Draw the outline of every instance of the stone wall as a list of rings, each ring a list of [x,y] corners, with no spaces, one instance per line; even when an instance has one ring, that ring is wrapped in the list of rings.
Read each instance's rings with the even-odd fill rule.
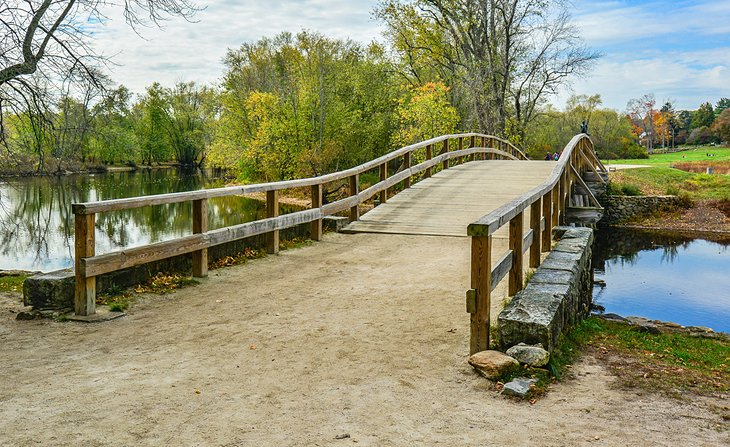
[[[590,228],[566,227],[557,227],[554,231],[559,241],[537,270],[524,289],[515,295],[512,300],[498,316],[498,338],[503,351],[521,342],[531,345],[541,343],[546,350],[551,351],[555,348],[562,333],[589,315],[592,301],[592,272],[591,263],[593,232]]]
[[[605,208],[605,214],[600,223],[606,225],[624,223],[638,218],[645,217],[658,212],[670,211],[682,207],[684,200],[677,196],[628,196],[606,195],[601,200]]]

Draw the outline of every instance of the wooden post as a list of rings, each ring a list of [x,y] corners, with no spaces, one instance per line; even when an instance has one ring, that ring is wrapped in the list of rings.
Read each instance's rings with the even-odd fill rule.
[[[322,184],[311,185],[311,208],[314,209],[322,207]],[[323,224],[322,219],[318,219],[311,222],[310,231],[310,238],[315,241],[320,241],[322,238],[323,228]]]
[[[552,191],[552,206],[551,227],[559,226],[559,212],[560,214],[559,205],[559,181],[554,187]]]
[[[522,289],[523,283],[523,211],[509,221],[509,249],[513,252],[512,265],[509,272],[508,295],[513,296]]]
[[[443,153],[446,154],[449,152],[449,141],[447,138],[443,143]],[[447,159],[442,162],[442,169],[444,169],[444,170],[449,168],[449,160]]]
[[[462,150],[463,148],[463,137],[459,137],[458,142],[458,150]],[[464,160],[464,157],[462,156],[460,157],[458,157],[456,161],[458,165],[459,164],[462,164]]]
[[[543,211],[542,213],[545,219],[545,227],[542,231],[541,237],[542,239],[542,252],[548,252],[551,250],[552,230],[553,223],[552,222],[552,192],[548,191],[542,198],[542,205]]]
[[[431,160],[432,158],[432,145],[427,145],[426,148],[426,160]],[[427,178],[431,176],[432,171],[431,167],[429,167],[425,169],[424,178]]]
[[[470,141],[470,148],[472,148],[476,147],[476,138],[475,136],[471,136]],[[469,161],[474,161],[475,159],[475,154],[471,154],[469,157]]]
[[[411,165],[411,152],[407,152],[403,157],[404,157],[404,170],[406,170],[410,169]],[[411,184],[411,179],[410,174],[404,181],[404,189],[410,188]]]
[[[486,147],[486,138],[483,136],[481,136],[480,139],[481,143],[480,146],[482,147]],[[481,155],[480,153],[478,159],[481,160],[485,160],[486,158],[486,153],[482,153]]]
[[[387,162],[384,163],[379,166],[379,173],[380,181],[382,182],[386,180],[388,176],[388,169]],[[379,197],[380,201],[381,204],[386,202],[388,197],[387,190],[386,188],[379,193]]]
[[[272,191],[267,191],[267,200],[266,204],[267,208],[267,218],[278,217],[279,215],[279,190],[274,190]],[[267,233],[267,252],[270,254],[275,254],[279,252],[279,230],[275,230]]]
[[[95,314],[95,291],[96,281],[95,277],[87,277],[81,273],[81,259],[87,257],[93,257],[95,253],[95,214],[77,214],[75,217],[75,278],[76,282],[75,289],[75,314],[81,316],[87,316]]]
[[[490,327],[491,265],[492,236],[473,236],[471,251],[471,287],[475,292],[475,308],[470,317],[470,350],[471,354],[489,349],[490,336],[489,331]]]
[[[531,205],[530,212],[530,227],[532,231],[532,243],[530,247],[529,266],[532,268],[536,268],[540,265],[541,243],[541,230],[540,226],[541,216],[541,199],[539,199]]]
[[[207,199],[200,199],[198,200],[193,200],[193,226],[193,234],[204,233],[208,231],[208,204]],[[208,249],[205,248],[192,253],[192,275],[195,277],[206,277],[208,273]]]
[[[359,194],[359,176],[360,175],[356,174],[349,177],[350,196],[355,196]],[[354,204],[350,209],[350,222],[359,220],[359,204]],[[410,184],[410,179],[408,179],[408,180]]]

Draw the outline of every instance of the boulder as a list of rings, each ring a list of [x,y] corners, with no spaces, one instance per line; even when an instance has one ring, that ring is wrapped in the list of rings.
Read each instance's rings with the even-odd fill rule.
[[[506,352],[507,355],[512,357],[522,363],[534,367],[541,367],[548,364],[550,357],[550,353],[544,349],[541,344],[535,345],[527,345],[523,343],[520,343],[510,348]]]
[[[501,352],[492,350],[477,352],[471,356],[468,361],[477,371],[485,377],[491,380],[496,380],[502,376],[508,374],[515,369],[519,367],[519,362],[513,358]]]
[[[501,393],[507,395],[511,396],[515,396],[523,399],[527,397],[532,390],[532,385],[538,382],[537,379],[520,378],[516,378],[508,383],[504,385]]]
[[[23,287],[24,305],[33,307],[33,309],[64,309],[73,308],[74,304],[75,282],[75,274],[70,270],[60,270],[52,272],[39,274],[26,278]]]

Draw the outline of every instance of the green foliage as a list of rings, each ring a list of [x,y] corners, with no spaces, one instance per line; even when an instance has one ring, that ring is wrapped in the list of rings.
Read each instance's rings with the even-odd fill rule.
[[[709,102],[705,102],[693,113],[692,120],[692,128],[708,127],[712,126],[715,116],[714,111],[712,106]]]
[[[641,190],[637,185],[633,184],[619,183],[621,182],[612,181],[607,184],[607,195],[641,196]]]
[[[411,144],[441,135],[453,133],[458,125],[459,118],[456,110],[449,102],[447,96],[449,88],[441,83],[428,83],[423,86],[411,88],[409,97],[401,100],[397,112],[401,128],[396,137],[398,144],[403,146]]]

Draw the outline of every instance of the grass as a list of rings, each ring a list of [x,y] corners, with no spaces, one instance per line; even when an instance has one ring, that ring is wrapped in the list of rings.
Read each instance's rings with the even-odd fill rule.
[[[7,292],[22,293],[23,283],[26,279],[26,275],[18,275],[16,276],[4,276],[0,277],[0,292]]]
[[[617,171],[610,174],[612,182],[617,183],[619,188],[628,185],[635,185],[643,194],[671,194],[675,195],[686,193],[692,200],[725,200],[730,199],[730,175],[714,175],[691,173],[666,167],[652,167]]]
[[[685,151],[667,154],[653,154],[647,159],[632,159],[610,160],[603,160],[604,164],[608,165],[613,164],[638,164],[663,167],[669,167],[672,163],[686,162],[730,161],[730,147],[708,146],[699,146]],[[715,155],[712,157],[707,157],[708,152]]]

